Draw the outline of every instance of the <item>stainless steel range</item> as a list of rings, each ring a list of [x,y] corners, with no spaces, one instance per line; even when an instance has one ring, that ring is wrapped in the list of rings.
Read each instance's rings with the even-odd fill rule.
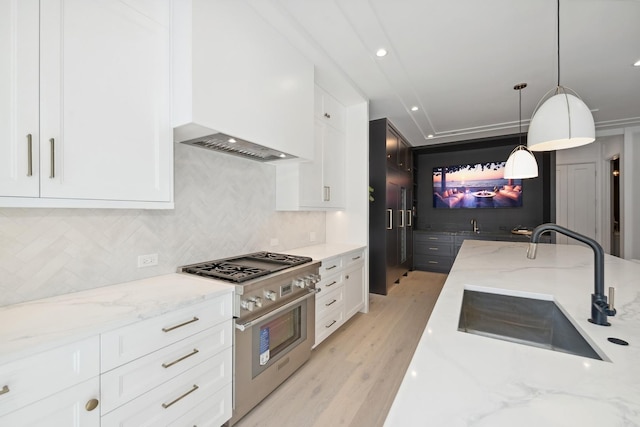
[[[234,367],[234,401],[233,416],[228,425],[233,425],[309,359],[315,336],[315,285],[319,280],[319,262],[313,262],[311,258],[270,252],[259,252],[246,255],[184,266],[179,268],[181,272],[219,280],[231,281],[235,286],[234,312],[235,328]]]

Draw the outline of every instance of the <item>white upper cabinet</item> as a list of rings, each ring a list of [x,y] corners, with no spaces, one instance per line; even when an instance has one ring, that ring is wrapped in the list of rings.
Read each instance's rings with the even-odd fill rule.
[[[337,210],[345,208],[345,174],[346,138],[345,134],[346,122],[346,108],[320,88],[316,86],[315,99],[314,153],[313,161],[296,164],[278,164],[276,170],[276,210]],[[330,105],[330,109],[323,108]]]
[[[38,147],[39,137],[39,118],[38,114],[39,94],[39,56],[38,52],[39,40],[39,0],[0,0],[0,53],[2,57],[0,63],[0,196],[38,197],[39,188],[38,172],[39,156]]]
[[[2,26],[0,42],[10,61],[3,61],[0,72],[1,110],[0,129],[3,168],[0,174],[0,197],[0,206],[122,207],[173,208],[173,147],[171,123],[171,1],[165,0],[151,2],[107,0],[0,0]]]
[[[220,132],[305,159],[313,159],[313,106],[314,72],[313,63],[300,52],[281,34],[261,17],[249,2],[232,0],[185,0],[174,3],[174,103],[173,120],[176,142]]]

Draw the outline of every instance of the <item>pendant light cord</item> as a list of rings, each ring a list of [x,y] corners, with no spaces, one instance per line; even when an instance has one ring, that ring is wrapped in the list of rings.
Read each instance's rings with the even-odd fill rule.
[[[560,87],[560,0],[557,0],[557,71],[557,86]]]
[[[521,101],[521,88],[518,89],[519,93],[519,145],[522,145],[521,136],[522,138],[522,132],[521,128],[522,120]]]

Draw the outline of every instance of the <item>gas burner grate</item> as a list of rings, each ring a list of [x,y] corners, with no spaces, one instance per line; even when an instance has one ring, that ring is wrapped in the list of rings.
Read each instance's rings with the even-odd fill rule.
[[[228,280],[236,282],[241,282],[272,273],[271,270],[255,267],[246,266],[235,264],[228,262],[209,262],[185,268],[184,271],[192,274]]]
[[[253,254],[247,255],[247,257],[274,261],[280,263],[284,263],[291,266],[297,265],[309,262],[312,260],[311,258],[278,253],[266,252],[259,252]]]

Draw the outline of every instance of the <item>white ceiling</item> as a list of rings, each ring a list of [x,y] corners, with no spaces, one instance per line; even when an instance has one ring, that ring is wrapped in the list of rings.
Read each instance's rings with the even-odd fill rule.
[[[334,64],[370,102],[370,119],[388,117],[414,146],[518,133],[518,93],[512,86],[525,81],[529,86],[522,92],[523,132],[540,98],[557,84],[557,27],[556,0],[270,0],[283,16]],[[640,68],[632,65],[640,59],[640,0],[560,0],[561,74],[559,83],[576,91],[592,110],[598,131],[640,124]],[[390,52],[385,58],[376,58],[375,53],[382,46]],[[411,106],[419,106],[417,113],[410,111]]]

